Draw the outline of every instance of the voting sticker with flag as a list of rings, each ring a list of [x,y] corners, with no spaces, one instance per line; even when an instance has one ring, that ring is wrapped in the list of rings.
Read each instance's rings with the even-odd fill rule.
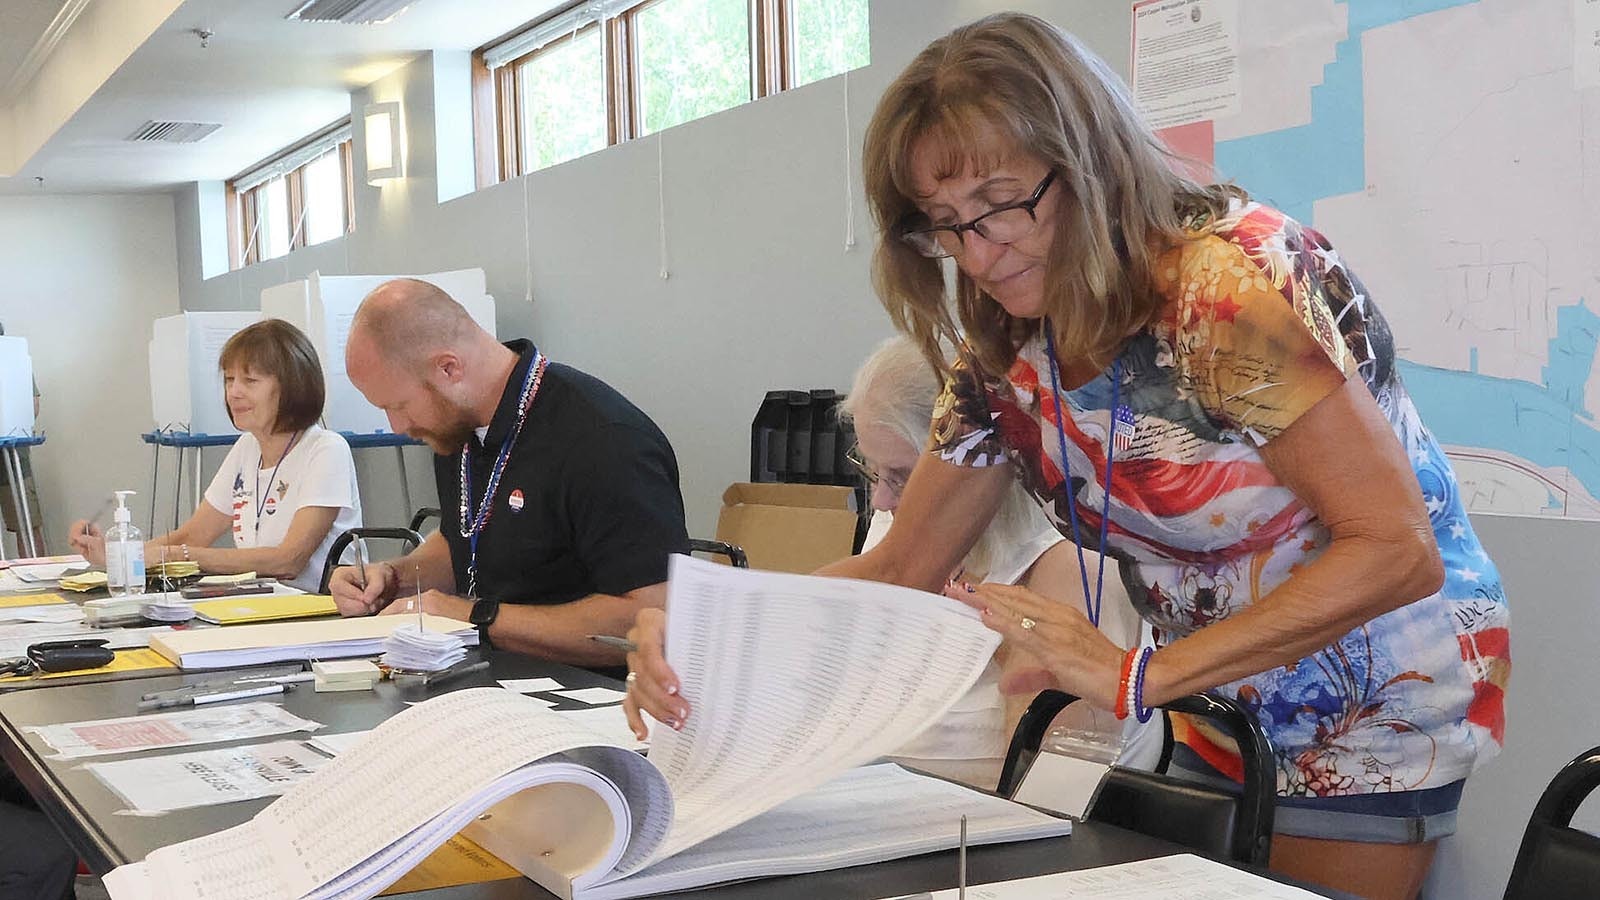
[[[1131,448],[1136,429],[1134,414],[1129,406],[1120,404],[1115,407],[1113,418],[1113,442],[1114,450],[1119,453],[1127,452]]]

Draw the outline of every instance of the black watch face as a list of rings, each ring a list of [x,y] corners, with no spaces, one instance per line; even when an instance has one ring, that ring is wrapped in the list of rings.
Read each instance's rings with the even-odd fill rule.
[[[470,615],[470,623],[476,625],[487,625],[492,624],[498,611],[498,602],[480,599],[474,602]]]

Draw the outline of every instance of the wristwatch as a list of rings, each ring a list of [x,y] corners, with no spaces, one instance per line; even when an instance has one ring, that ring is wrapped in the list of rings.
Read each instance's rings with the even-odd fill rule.
[[[473,602],[468,621],[478,629],[480,640],[480,645],[487,649],[493,649],[489,634],[489,628],[497,618],[500,608],[500,600],[480,597]]]

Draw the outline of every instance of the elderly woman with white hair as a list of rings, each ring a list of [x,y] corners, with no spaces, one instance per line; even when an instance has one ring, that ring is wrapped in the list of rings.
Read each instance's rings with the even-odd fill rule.
[[[942,382],[913,341],[903,336],[885,340],[859,368],[841,413],[855,428],[858,453],[852,456],[871,483],[871,505],[876,513],[867,550],[899,504],[900,494],[927,441]],[[1025,671],[1040,665],[1012,645],[1003,645],[975,685],[941,721],[906,744],[893,758],[909,766],[988,789],[995,788],[1011,734],[1033,695],[1025,693],[1002,695],[1001,682],[1007,673]],[[1083,603],[1077,547],[1064,539],[1020,485],[1015,485],[951,579],[955,580],[1023,585],[1041,595],[1066,603]],[[1064,712],[1062,722],[1077,730],[1108,732],[1123,739],[1122,764],[1150,769],[1160,754],[1163,735],[1159,722],[1120,724],[1080,703]],[[1148,633],[1114,575],[1099,626],[1111,641],[1127,647],[1150,641]],[[1099,562],[1098,554],[1083,550],[1093,569]]]

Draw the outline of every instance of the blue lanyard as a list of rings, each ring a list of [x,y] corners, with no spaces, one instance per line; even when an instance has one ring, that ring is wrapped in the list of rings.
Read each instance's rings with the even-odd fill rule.
[[[1103,488],[1104,497],[1101,518],[1098,549],[1100,556],[1095,589],[1091,600],[1087,570],[1076,507],[1076,499],[1072,495],[1072,482],[1063,421],[1067,415],[1067,403],[1060,389],[1059,365],[1050,321],[1045,318],[1044,327],[1052,388],[1057,408],[1057,431],[1063,475],[1062,495],[1067,504],[1072,535],[1077,551],[1087,616],[1092,625],[1098,628],[1102,604],[1105,561],[1116,432],[1121,414],[1119,398],[1122,370],[1120,356],[1114,363],[1111,377],[1112,385],[1110,427],[1106,436],[1106,461]]]
[[[259,481],[259,473],[263,459],[258,453],[258,463],[255,474],[255,490],[254,494],[255,506],[255,532],[259,542],[259,531],[262,513],[262,502]],[[276,480],[278,472],[282,464],[294,447],[300,436],[304,432],[296,432],[289,441],[269,477],[269,495]]]

